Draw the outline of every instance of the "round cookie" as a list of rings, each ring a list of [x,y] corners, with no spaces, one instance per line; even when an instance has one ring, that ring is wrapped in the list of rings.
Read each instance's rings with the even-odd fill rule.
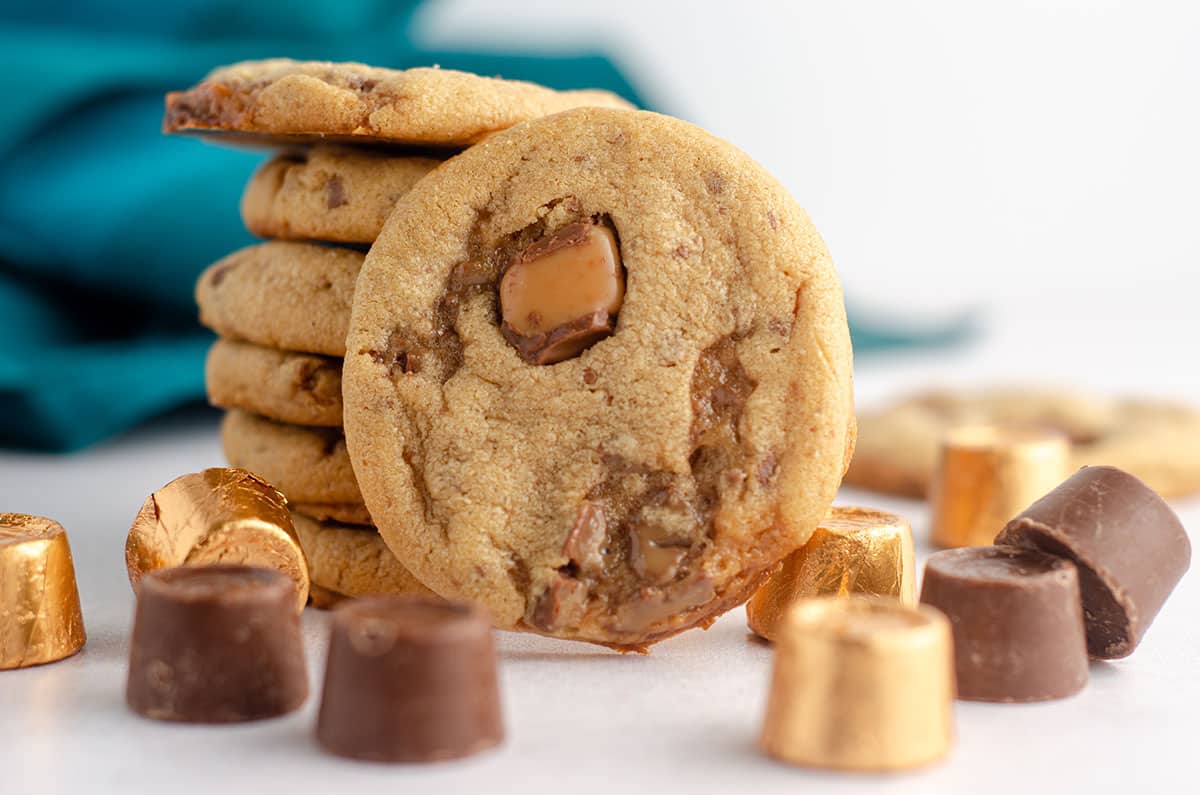
[[[1063,431],[1072,441],[1072,466],[1111,465],[1134,473],[1163,496],[1180,496],[1200,491],[1200,410],[1174,403],[1147,399],[1123,400],[1077,394],[1063,390],[1003,388],[977,392],[936,391],[908,398],[880,411],[860,415],[857,449],[846,476],[846,484],[897,495],[924,498],[934,473],[941,438],[948,429],[959,424],[988,423],[1021,426],[1049,427]]]
[[[241,201],[241,214],[248,231],[261,237],[369,244],[375,240],[397,199],[441,161],[429,158],[396,156],[376,151],[333,146],[316,146],[281,153],[260,167],[248,184]]]
[[[216,69],[192,89],[167,94],[163,132],[231,133],[268,143],[291,140],[418,144],[463,147],[525,120],[581,106],[631,107],[626,101],[604,90],[556,91],[531,83],[491,78],[453,70],[435,68],[387,69],[356,63],[304,62],[282,58],[243,62]]]
[[[236,251],[209,267],[200,277],[196,286],[196,300],[200,310],[200,322],[223,336],[252,342],[266,347],[341,357],[345,352],[345,340],[356,280],[365,255],[358,250],[303,242],[270,241]]]
[[[210,404],[229,409],[243,409],[280,422],[309,426],[338,427],[342,426],[341,359],[279,350],[227,339],[218,339],[210,349],[206,363],[206,385]]]
[[[853,445],[851,354],[841,292],[828,252],[806,214],[779,183],[741,151],[685,122],[647,112],[583,109],[529,122],[495,136],[442,165],[401,199],[364,264],[354,307],[343,379],[347,440],[367,505],[389,547],[423,581],[442,596],[478,600],[490,610],[496,625],[634,650],[712,619],[746,599],[778,561],[805,542],[833,499]]]
[[[293,511],[293,518],[301,546],[309,565],[310,580],[322,590],[346,597],[356,597],[391,594],[433,594],[399,563],[374,529],[317,521]],[[319,600],[325,594],[316,594]]]
[[[303,503],[363,503],[351,466],[342,432],[332,428],[309,428],[278,423],[241,410],[233,410],[226,413],[221,425],[221,439],[226,457],[231,465],[254,472],[283,492],[288,499]]]

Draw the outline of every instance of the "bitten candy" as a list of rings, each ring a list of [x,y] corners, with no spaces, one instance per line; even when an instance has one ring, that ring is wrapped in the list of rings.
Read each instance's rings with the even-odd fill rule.
[[[930,607],[905,607],[895,600],[876,597],[822,598],[799,601],[787,612],[776,642],[776,657],[760,744],[768,754],[791,764],[811,767],[856,770],[896,770],[924,765],[944,755],[953,743],[954,672],[949,621]]]
[[[197,723],[225,723],[276,717],[298,708],[307,697],[308,685],[293,584],[289,578],[273,569],[235,565],[210,565],[169,568],[148,573],[141,579],[132,638],[126,698],[130,708],[148,718]]]
[[[826,595],[847,596],[852,594],[890,596],[907,605],[916,604],[916,583],[912,533],[908,521],[898,515],[856,506],[834,506],[805,545],[784,560],[782,567],[757,591],[746,605],[749,628],[761,637],[773,640],[788,607],[801,598]]]
[[[1003,546],[950,549],[931,555],[926,565],[920,601],[946,613],[953,629],[959,698],[982,701],[1025,702],[1063,698],[1079,691],[1088,683],[1088,660],[1076,567],[1069,561],[1034,550]]]
[[[129,580],[136,591],[145,572],[177,566],[223,563],[262,566],[275,569],[287,575],[293,582],[296,610],[302,610],[307,601],[310,583],[308,569],[284,495],[261,478],[246,470],[231,468],[211,468],[175,479],[148,497],[134,520],[126,541],[126,561]]]
[[[1082,468],[1011,521],[996,538],[996,543],[1032,548],[1072,560],[1078,567],[1089,654],[1096,659],[1124,658],[1134,650],[1173,589],[1189,567],[1191,552],[1190,541],[1178,517],[1160,496],[1134,476],[1113,467],[1100,466]]]
[[[1054,430],[986,425],[969,425],[952,428],[943,439],[936,473],[931,488],[932,540],[937,546],[952,547],[987,545],[1005,522],[1069,473],[1070,442],[1064,434]]]
[[[11,513],[0,513],[0,670],[18,668],[56,661],[75,654],[85,645],[86,638],[71,553],[66,533],[59,524],[47,518]]]
[[[339,756],[386,762],[427,762],[468,756],[501,743],[503,732],[492,630],[486,614],[478,607],[414,596],[363,598],[335,608],[317,735],[321,745]]]

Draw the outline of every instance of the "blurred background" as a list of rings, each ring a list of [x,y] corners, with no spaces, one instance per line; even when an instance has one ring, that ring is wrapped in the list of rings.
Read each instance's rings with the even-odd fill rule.
[[[76,449],[203,397],[202,359],[210,338],[195,325],[191,282],[208,263],[250,241],[237,216],[238,196],[261,155],[159,135],[162,93],[194,84],[212,67],[232,60],[280,55],[401,67],[434,63],[564,87],[605,86],[646,107],[684,117],[735,143],[769,167],[806,206],[831,247],[850,302],[867,400],[872,398],[872,372],[889,372],[888,389],[933,378],[920,364],[924,343],[962,336],[958,358],[938,363],[940,381],[1002,376],[1128,388],[1131,366],[1156,375],[1153,390],[1194,398],[1194,383],[1164,363],[1184,357],[1200,331],[1192,296],[1200,284],[1200,4],[1192,2],[830,2],[574,0],[382,2],[181,0],[173,3],[41,1],[0,4],[0,81],[5,87],[0,129],[0,446]],[[997,339],[1027,350],[1025,371],[997,373],[986,366]]]

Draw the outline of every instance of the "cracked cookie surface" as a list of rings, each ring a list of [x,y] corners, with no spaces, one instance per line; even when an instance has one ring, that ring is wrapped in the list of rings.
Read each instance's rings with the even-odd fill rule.
[[[259,237],[369,244],[374,241],[398,198],[442,161],[430,158],[402,156],[366,150],[332,146],[316,146],[281,152],[257,170],[246,187],[241,203],[242,218],[248,230]]]
[[[598,90],[556,91],[539,85],[437,68],[387,69],[362,64],[270,59],[237,63],[214,70],[193,88],[166,95],[163,131],[232,134],[273,143],[283,140],[303,140],[432,145],[455,147],[468,146],[522,121],[582,106],[630,107],[629,103],[610,92]]]
[[[840,286],[825,246],[807,216],[781,185],[742,152],[685,122],[645,112],[585,109],[532,121],[495,136],[442,165],[402,198],[364,264],[353,311],[343,380],[347,440],[367,505],[391,549],[421,580],[443,596],[479,600],[501,626],[634,650],[709,621],[745,599],[781,559],[805,542],[832,500],[853,446],[851,355]],[[547,329],[550,317],[577,319]],[[558,267],[571,269],[570,279],[556,281]]]

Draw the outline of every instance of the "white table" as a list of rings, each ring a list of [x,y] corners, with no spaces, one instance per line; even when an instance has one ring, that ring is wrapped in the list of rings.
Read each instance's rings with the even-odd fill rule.
[[[764,759],[754,747],[767,686],[771,650],[748,637],[742,609],[732,611],[706,632],[694,631],[655,647],[650,656],[620,655],[589,646],[509,634],[500,637],[503,694],[509,738],[500,750],[467,761],[426,767],[391,767],[349,762],[321,753],[312,736],[329,617],[310,609],[303,618],[314,694],[302,710],[281,719],[229,727],[171,726],[134,717],[123,705],[123,690],[133,601],[123,565],[123,542],[131,520],[147,494],[179,474],[222,463],[213,415],[168,420],[73,457],[0,452],[0,510],[45,514],[60,520],[70,534],[90,640],[81,655],[58,664],[0,673],[0,793],[165,792],[182,795],[216,792],[570,792],[896,792],[953,793],[1074,792],[1185,792],[1194,782],[1200,707],[1200,576],[1186,577],[1135,654],[1125,661],[1093,664],[1090,686],[1073,699],[1036,705],[958,704],[958,745],[945,761],[924,771],[890,776],[842,775],[789,768]],[[1200,374],[1193,366],[1197,321],[1190,305],[1196,289],[1183,285],[1166,294],[1125,291],[1038,296],[994,310],[992,332],[961,350],[860,360],[857,386],[863,405],[929,382],[1043,381],[1200,398]],[[846,491],[840,499],[898,510],[911,518],[924,556],[928,521],[922,504]],[[1177,504],[1194,540],[1200,524],[1200,500]]]

